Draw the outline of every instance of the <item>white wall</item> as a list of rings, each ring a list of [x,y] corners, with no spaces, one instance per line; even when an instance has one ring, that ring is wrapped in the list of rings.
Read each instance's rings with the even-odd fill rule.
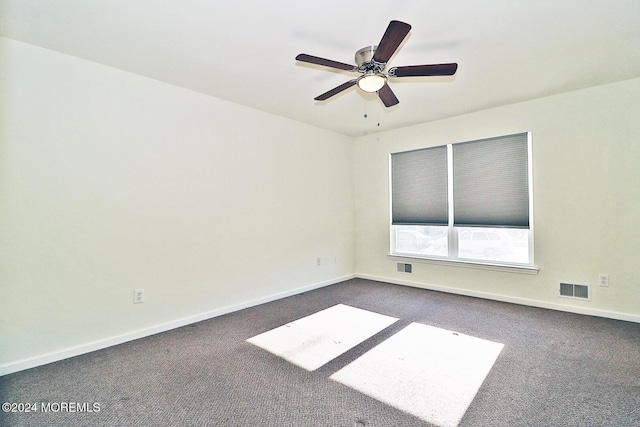
[[[255,302],[344,279],[354,273],[353,139],[121,71],[6,39],[0,39],[0,282],[0,371],[7,372],[121,341]],[[146,303],[133,305],[133,288],[145,288]],[[316,266],[316,257],[322,257],[322,266]]]
[[[640,321],[640,270],[637,259],[640,254],[640,230],[635,223],[640,219],[640,88],[640,78],[622,82],[507,106],[379,134],[361,137],[356,140],[355,155],[356,177],[356,220],[357,274],[364,277],[459,293],[629,320]],[[540,269],[537,275],[531,275],[413,262],[413,274],[396,272],[396,260],[389,257],[389,200],[388,155],[393,152],[523,132],[532,131],[535,263]],[[591,301],[577,301],[558,297],[559,280],[591,285]],[[598,273],[610,274],[610,288],[598,287]]]

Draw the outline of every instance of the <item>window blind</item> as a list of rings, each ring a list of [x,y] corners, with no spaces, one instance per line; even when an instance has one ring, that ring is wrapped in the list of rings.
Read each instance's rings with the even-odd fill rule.
[[[447,146],[441,146],[400,153],[391,154],[392,184],[392,224],[397,225],[448,225],[448,207]]]
[[[463,143],[453,144],[453,180],[454,226],[461,226],[528,228],[529,224],[528,133],[511,135]]]

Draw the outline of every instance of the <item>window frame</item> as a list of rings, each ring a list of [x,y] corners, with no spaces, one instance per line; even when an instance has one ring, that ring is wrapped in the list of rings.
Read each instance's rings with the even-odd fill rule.
[[[527,230],[528,236],[528,262],[524,263],[507,261],[466,258],[460,256],[458,244],[460,229],[467,229],[467,227],[458,227],[453,225],[454,214],[453,183],[453,147],[456,143],[447,143],[448,211],[449,220],[447,227],[448,256],[443,256],[400,252],[396,252],[396,237],[397,227],[403,227],[403,225],[394,225],[392,207],[393,200],[392,181],[392,157],[393,153],[389,153],[389,162],[388,166],[389,176],[389,250],[388,257],[392,259],[410,259],[416,261],[435,264],[456,265],[467,267],[524,273],[529,274],[537,274],[539,268],[535,266],[534,259],[533,178],[532,139],[531,131],[518,133],[526,133],[527,143],[527,163],[529,227],[521,230]],[[503,230],[509,228],[493,227],[481,227],[496,230]]]

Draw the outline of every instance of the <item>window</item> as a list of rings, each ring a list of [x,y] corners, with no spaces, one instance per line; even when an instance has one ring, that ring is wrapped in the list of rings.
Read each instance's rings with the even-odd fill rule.
[[[391,154],[391,251],[394,255],[511,265],[533,266],[531,210],[530,133],[518,134]]]

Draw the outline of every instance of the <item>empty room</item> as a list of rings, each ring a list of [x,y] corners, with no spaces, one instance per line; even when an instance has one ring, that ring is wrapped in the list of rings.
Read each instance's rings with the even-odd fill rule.
[[[397,2],[195,1],[159,0],[0,0],[0,426],[464,426],[640,426],[640,232],[633,224],[640,216],[640,7],[638,0],[480,1],[409,0]]]

